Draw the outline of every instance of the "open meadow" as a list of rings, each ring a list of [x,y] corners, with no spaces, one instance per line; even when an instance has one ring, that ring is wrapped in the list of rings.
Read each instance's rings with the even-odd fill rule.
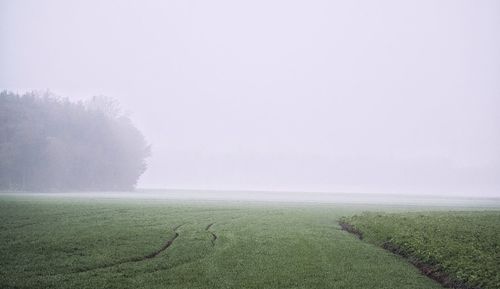
[[[164,0],[132,1],[0,0],[0,289],[500,289],[500,0],[380,1],[262,1],[176,1]]]
[[[230,202],[130,199],[92,199],[61,197],[7,196],[0,196],[0,288],[399,288],[441,288],[440,284],[425,276],[407,260],[372,243],[361,241],[354,235],[342,230],[338,222],[342,217],[355,215],[367,211],[403,212],[429,210],[450,210],[442,206],[429,208],[399,205],[294,203]]]

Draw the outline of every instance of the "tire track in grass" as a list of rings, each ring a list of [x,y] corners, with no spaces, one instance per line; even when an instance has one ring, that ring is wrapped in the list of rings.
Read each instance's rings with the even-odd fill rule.
[[[211,242],[212,246],[215,246],[215,241],[216,241],[218,237],[217,236],[214,232],[210,231],[210,228],[216,223],[211,223],[207,225],[205,230],[209,232],[210,233],[212,237],[211,238]]]
[[[183,266],[194,263],[207,258],[210,256],[209,251],[206,251],[204,255],[202,256],[196,257],[192,259],[182,262],[176,264],[171,267],[164,269],[161,270],[163,271],[167,271]],[[215,242],[218,238],[218,237],[214,232],[210,231],[211,227],[216,223],[214,222],[205,226],[204,230],[211,234],[211,245],[215,247]]]
[[[144,260],[153,258],[157,256],[162,252],[166,250],[167,248],[171,246],[174,241],[179,235],[176,231],[175,234],[172,238],[168,240],[157,250],[149,254],[144,256],[141,258],[134,259],[133,261],[142,261]]]
[[[166,240],[164,244],[158,249],[146,255],[142,256],[133,257],[116,262],[95,267],[81,270],[75,271],[71,273],[80,273],[87,272],[95,270],[108,268],[116,266],[123,264],[143,261],[154,258],[167,249],[171,246],[177,237],[179,237],[179,233],[176,231],[184,224],[180,224],[173,228],[174,234],[170,239]]]

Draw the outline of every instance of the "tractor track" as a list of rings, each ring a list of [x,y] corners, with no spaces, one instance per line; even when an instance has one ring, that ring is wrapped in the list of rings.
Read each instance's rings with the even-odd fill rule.
[[[170,239],[166,240],[162,246],[158,249],[146,255],[142,256],[133,257],[116,262],[95,267],[75,271],[71,273],[80,273],[87,272],[100,269],[104,269],[124,264],[138,262],[143,261],[157,257],[161,253],[170,247],[173,243],[178,236],[179,238],[179,233],[176,231],[184,224],[180,224],[173,228],[174,234]]]
[[[214,232],[210,231],[210,228],[216,223],[211,223],[207,225],[205,229],[207,231],[211,234],[211,242],[212,246],[215,246],[215,241],[216,241],[218,237],[217,236]]]

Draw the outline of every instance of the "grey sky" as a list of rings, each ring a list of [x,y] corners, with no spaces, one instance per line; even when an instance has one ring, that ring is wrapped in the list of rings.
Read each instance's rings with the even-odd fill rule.
[[[479,196],[500,196],[500,1],[436,1],[76,1],[0,1],[0,88],[17,90],[46,89],[75,100],[101,93],[118,99],[152,144],[153,152],[149,169],[141,179],[140,186],[149,187],[318,191],[472,194]]]

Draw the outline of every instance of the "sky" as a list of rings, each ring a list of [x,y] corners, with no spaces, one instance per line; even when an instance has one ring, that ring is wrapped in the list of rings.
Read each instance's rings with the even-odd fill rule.
[[[259,190],[415,194],[433,194],[500,197],[500,1],[471,0],[359,1],[304,0],[200,1],[134,1],[0,0],[0,88],[16,91],[47,90],[73,100],[85,99],[94,95],[106,95],[117,99],[152,145],[149,168],[139,181],[139,187],[232,190]]]

